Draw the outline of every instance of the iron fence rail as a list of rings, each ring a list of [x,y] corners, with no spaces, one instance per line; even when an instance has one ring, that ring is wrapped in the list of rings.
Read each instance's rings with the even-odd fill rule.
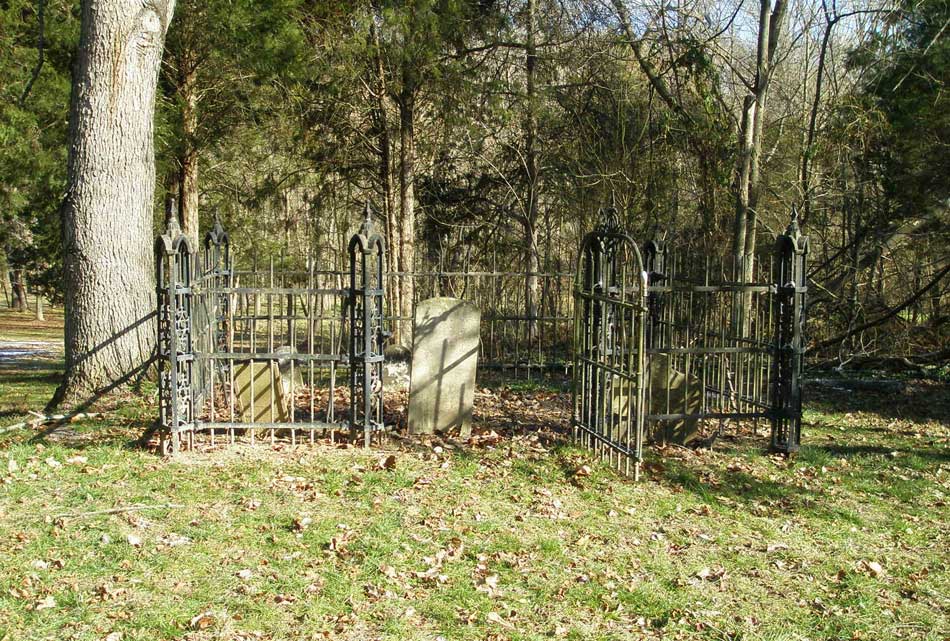
[[[801,236],[794,216],[790,228],[743,269],[691,246],[669,246],[655,240],[644,244],[642,258],[638,245],[621,227],[615,210],[603,209],[599,226],[583,239],[574,290],[574,434],[580,443],[638,477],[644,440],[686,442],[706,435],[709,421],[720,434],[728,421],[752,420],[755,430],[760,419],[771,422],[771,449],[789,454],[799,448],[801,419],[801,385],[807,240]],[[641,293],[645,300],[629,297],[632,292]]]

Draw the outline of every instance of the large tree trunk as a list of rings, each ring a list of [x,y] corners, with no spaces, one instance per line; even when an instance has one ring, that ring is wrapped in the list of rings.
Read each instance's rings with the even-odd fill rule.
[[[415,162],[414,129],[414,89],[408,84],[400,94],[399,104],[400,124],[400,188],[401,204],[400,209],[399,264],[401,271],[405,274],[401,280],[400,295],[400,316],[407,318],[402,324],[399,332],[403,343],[408,346],[411,341],[414,289],[412,274],[414,262],[415,226],[414,198]]]
[[[525,252],[525,310],[528,321],[528,338],[533,339],[537,333],[537,307],[539,296],[539,283],[538,274],[540,267],[538,240],[538,186],[539,178],[537,154],[536,78],[536,65],[537,61],[535,33],[536,15],[535,0],[527,0],[526,81],[525,156],[527,179],[527,192],[525,206],[524,232]]]
[[[154,283],[152,247],[152,218],[155,177],[153,150],[153,116],[158,73],[166,31],[174,9],[174,0],[157,0],[145,5],[137,0],[85,0],[82,7],[82,28],[72,92],[67,193],[63,203],[65,298],[65,344],[66,372],[51,404],[72,406],[90,401],[129,380],[148,364],[154,347]]]

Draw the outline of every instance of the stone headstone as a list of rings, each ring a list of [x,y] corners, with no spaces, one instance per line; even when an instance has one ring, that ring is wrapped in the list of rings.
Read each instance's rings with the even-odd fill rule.
[[[242,362],[234,367],[234,393],[241,421],[246,423],[255,422],[289,422],[288,400],[277,363],[272,361]]]
[[[457,429],[461,438],[470,437],[479,343],[480,310],[472,304],[455,298],[433,298],[417,303],[414,319],[408,422],[410,433],[423,435]]]
[[[665,357],[651,359],[649,370],[651,401],[649,411],[653,414],[694,414],[702,412],[703,385],[701,380],[692,375],[688,376],[682,372],[670,366]],[[651,436],[654,440],[684,445],[698,438],[699,419],[691,419],[672,420],[659,422]]]
[[[277,368],[281,385],[282,397],[288,412],[293,405],[292,397],[295,392],[303,387],[303,369],[300,362],[292,357],[295,351],[292,346],[286,345],[275,348],[275,353],[280,355],[277,360]]]
[[[666,357],[651,358],[646,373],[646,380],[649,392],[649,403],[648,412],[655,415],[664,414],[698,414],[702,408],[702,382],[694,376],[689,376],[669,366]],[[684,445],[698,438],[698,418],[662,421],[656,424],[654,432],[648,436],[652,439]],[[611,410],[616,417],[619,424],[618,431],[610,436],[617,440],[623,440],[626,436],[625,428],[629,411],[628,386],[618,383],[612,388]],[[669,395],[669,404],[667,407],[667,395]]]
[[[384,386],[387,392],[399,392],[408,391],[410,384],[410,376],[411,350],[399,345],[389,345],[384,350],[383,375]]]

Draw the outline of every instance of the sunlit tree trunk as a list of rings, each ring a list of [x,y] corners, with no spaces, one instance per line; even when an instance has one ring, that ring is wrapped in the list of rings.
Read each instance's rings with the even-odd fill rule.
[[[26,288],[23,279],[23,269],[14,269],[10,271],[10,277],[13,302],[12,308],[16,311],[27,311]]]
[[[180,62],[180,81],[178,90],[182,105],[182,144],[179,162],[179,186],[180,190],[179,207],[179,215],[183,232],[191,238],[197,248],[199,239],[199,154],[196,142],[198,125],[198,72],[191,55],[187,51],[182,54]]]
[[[525,311],[528,318],[528,337],[533,338],[537,332],[537,324],[535,320],[538,311],[539,283],[538,274],[540,270],[538,239],[538,198],[539,176],[537,152],[536,75],[537,54],[536,49],[536,9],[535,0],[527,0],[526,79],[525,157],[527,180],[527,189],[524,217],[525,268]]]
[[[749,93],[744,100],[739,134],[740,147],[737,186],[734,243],[734,252],[738,279],[745,282],[752,282],[754,273],[754,259],[757,235],[758,207],[761,183],[761,160],[764,125],[769,88],[775,65],[775,54],[783,25],[786,5],[784,0],[776,0],[774,6],[771,0],[760,0],[756,74]],[[751,294],[743,296],[739,319],[740,331],[746,333],[752,299]]]
[[[378,175],[383,197],[382,205],[387,243],[387,262],[386,269],[391,273],[401,272],[400,257],[400,229],[395,197],[392,155],[392,144],[390,131],[388,91],[387,82],[380,44],[378,30],[374,24],[371,28],[372,43],[374,50],[375,100],[374,115],[375,125],[378,131]],[[397,316],[402,309],[401,302],[402,278],[397,277],[391,281],[392,291],[387,293],[392,306],[390,313]],[[394,339],[397,344],[403,344],[409,341],[400,335],[402,328],[400,323],[393,327]]]
[[[404,342],[409,342],[411,335],[413,309],[414,283],[411,274],[414,264],[415,242],[415,201],[414,192],[415,170],[414,107],[415,96],[413,86],[404,78],[405,85],[399,97],[400,137],[400,190],[399,269],[407,274],[401,279],[400,294],[400,316],[409,319],[403,321],[400,333]]]

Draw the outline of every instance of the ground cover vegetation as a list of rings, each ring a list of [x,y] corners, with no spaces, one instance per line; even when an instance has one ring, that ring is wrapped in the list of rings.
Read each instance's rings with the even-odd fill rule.
[[[61,355],[45,358],[25,356],[0,360],[0,537],[0,638],[9,639],[522,639],[944,639],[950,627],[950,570],[947,558],[950,481],[950,388],[934,378],[904,380],[900,392],[855,392],[822,385],[809,388],[802,451],[794,458],[768,457],[750,425],[730,426],[711,449],[650,448],[644,480],[636,484],[569,444],[569,394],[561,382],[512,383],[486,378],[476,396],[475,432],[471,442],[394,440],[380,450],[336,444],[200,447],[176,460],[160,459],[148,436],[157,409],[153,386],[101,403],[98,416],[30,429],[7,429],[32,417],[61,380]],[[11,312],[3,315],[0,335],[7,337]]]

